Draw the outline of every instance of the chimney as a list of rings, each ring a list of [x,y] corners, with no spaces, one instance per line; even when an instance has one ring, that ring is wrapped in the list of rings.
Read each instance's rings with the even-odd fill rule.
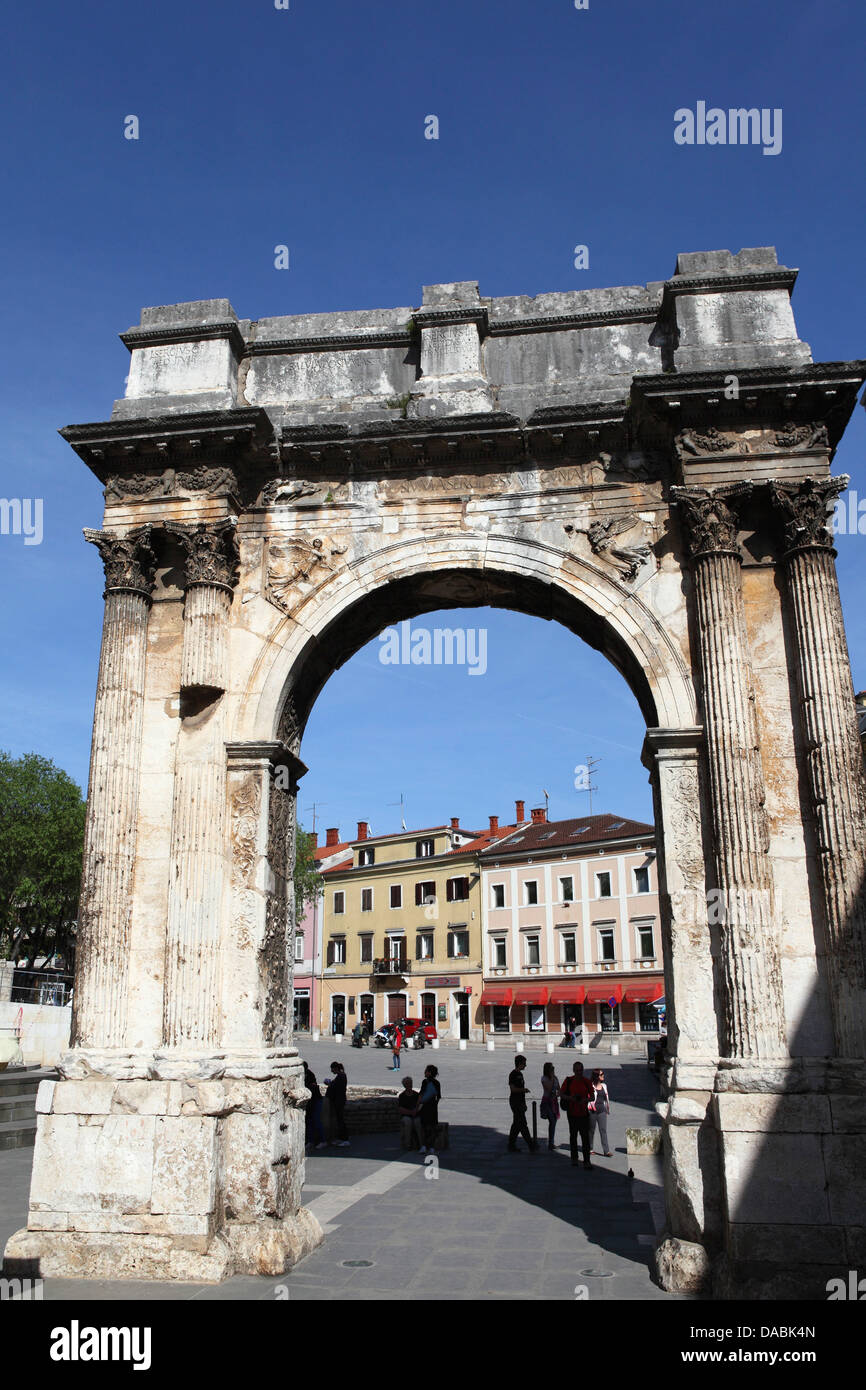
[[[518,800],[515,802],[516,814],[516,824],[522,824],[525,820],[525,815],[524,808],[525,804],[523,800]]]
[[[451,824],[451,829],[455,830],[459,829],[459,817],[451,817],[450,826]]]
[[[318,832],[313,830],[310,834],[311,843],[314,850],[318,848]]]
[[[357,841],[366,840],[368,837],[368,822],[364,821],[359,821],[357,824]]]
[[[490,832],[496,832],[499,828],[499,820],[498,815],[491,815],[489,818],[489,828]]]
[[[339,829],[336,827],[326,829],[326,846],[336,846],[339,842]]]
[[[547,813],[545,807],[541,807],[537,808],[533,808],[531,812],[532,824],[539,824],[546,823],[547,817]]]

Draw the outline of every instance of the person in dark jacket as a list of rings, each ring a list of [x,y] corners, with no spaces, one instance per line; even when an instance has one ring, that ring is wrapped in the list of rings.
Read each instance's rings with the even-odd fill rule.
[[[422,1153],[430,1154],[434,1152],[436,1134],[438,1126],[438,1105],[441,1098],[441,1087],[438,1079],[438,1068],[432,1064],[425,1067],[424,1078],[419,1096],[419,1115],[422,1131]]]
[[[565,1110],[568,1118],[571,1159],[573,1165],[578,1165],[577,1140],[579,1134],[581,1142],[584,1168],[591,1169],[590,1154],[590,1116],[588,1107],[595,1095],[591,1084],[584,1076],[583,1063],[577,1062],[573,1066],[573,1076],[566,1078],[561,1088],[560,1103]]]
[[[344,1147],[348,1146],[348,1136],[345,1121],[345,1111],[347,1092],[347,1078],[343,1065],[338,1062],[332,1062],[330,1069],[333,1075],[328,1082],[328,1099],[331,1109],[332,1123],[336,1139],[332,1141],[337,1146]]]
[[[518,1134],[523,1137],[530,1152],[535,1152],[538,1146],[529,1133],[527,1122],[527,1092],[523,1075],[527,1060],[519,1053],[515,1058],[515,1066],[508,1078],[509,1088],[509,1102],[513,1118],[508,1140],[508,1151],[513,1152],[517,1150],[517,1140]]]
[[[304,1061],[304,1086],[311,1092],[311,1098],[307,1105],[305,1118],[306,1144],[310,1145],[315,1144],[316,1148],[324,1147],[325,1140],[322,1122],[322,1111],[323,1101],[316,1076]]]

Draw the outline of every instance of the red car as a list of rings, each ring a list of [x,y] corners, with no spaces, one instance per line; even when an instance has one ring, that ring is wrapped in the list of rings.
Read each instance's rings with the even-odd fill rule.
[[[402,1022],[404,1037],[409,1038],[420,1032],[423,1035],[425,1042],[430,1042],[438,1037],[437,1031],[434,1025],[419,1018],[406,1018]]]

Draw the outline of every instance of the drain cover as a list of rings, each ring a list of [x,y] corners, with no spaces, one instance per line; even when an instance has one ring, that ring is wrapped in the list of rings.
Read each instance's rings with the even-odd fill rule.
[[[606,1278],[615,1277],[614,1272],[593,1268],[580,1270],[581,1277]]]
[[[342,1266],[351,1268],[372,1267],[374,1263],[373,1261],[362,1259],[355,1259],[353,1260],[347,1260],[340,1262]]]

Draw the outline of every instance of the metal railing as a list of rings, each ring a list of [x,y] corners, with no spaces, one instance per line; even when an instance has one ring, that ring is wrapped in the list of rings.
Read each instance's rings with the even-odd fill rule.
[[[16,968],[8,973],[12,975],[9,1002],[24,1004],[51,1005],[61,1007],[69,1003],[72,994],[73,978],[71,974],[52,971],[29,970]]]

